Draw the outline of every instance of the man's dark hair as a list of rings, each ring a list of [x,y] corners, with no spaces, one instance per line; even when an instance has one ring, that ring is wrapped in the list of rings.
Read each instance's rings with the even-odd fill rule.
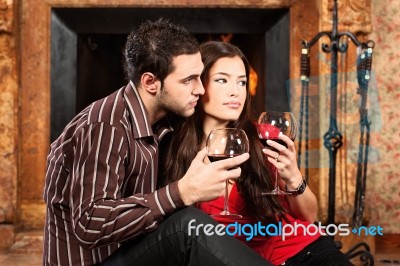
[[[163,83],[166,76],[174,71],[173,60],[174,57],[185,54],[190,55],[199,52],[199,43],[184,27],[172,23],[167,19],[161,18],[155,22],[149,21],[144,22],[137,30],[130,33],[127,39],[125,47],[125,59],[124,70],[127,79],[132,81],[137,88],[139,86],[141,75],[146,72],[151,72]]]

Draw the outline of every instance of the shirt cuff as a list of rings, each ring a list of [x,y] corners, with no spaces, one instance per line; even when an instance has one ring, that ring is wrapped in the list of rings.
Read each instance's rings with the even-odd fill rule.
[[[164,216],[173,213],[177,209],[181,208],[185,206],[181,198],[178,188],[178,182],[176,181],[158,190],[151,194],[146,195],[145,198],[149,205],[151,211],[155,220],[159,221],[163,220]]]

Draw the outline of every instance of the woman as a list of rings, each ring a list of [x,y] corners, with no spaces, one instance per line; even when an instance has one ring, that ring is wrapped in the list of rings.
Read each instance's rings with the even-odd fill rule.
[[[201,77],[206,93],[201,97],[200,102],[194,115],[175,126],[174,134],[170,143],[163,171],[166,177],[182,176],[199,150],[204,146],[209,132],[216,128],[233,127],[245,130],[248,136],[250,144],[250,159],[241,166],[242,172],[240,178],[229,183],[229,208],[231,212],[242,214],[243,218],[234,220],[228,218],[218,219],[220,223],[230,224],[237,222],[241,224],[255,224],[260,221],[264,224],[284,225],[293,224],[308,226],[316,220],[317,202],[316,197],[306,185],[297,166],[295,145],[288,137],[284,136],[279,137],[286,143],[288,148],[275,142],[267,143],[281,152],[264,149],[259,141],[256,129],[250,119],[251,113],[250,97],[248,88],[249,64],[242,52],[234,45],[227,43],[211,41],[201,45],[201,51],[204,68]],[[336,247],[330,237],[322,237],[318,234],[308,235],[299,227],[297,235],[287,235],[284,240],[280,235],[272,236],[255,236],[249,242],[242,236],[236,236],[263,256],[267,260],[276,265],[330,265],[351,265],[348,260]],[[276,167],[286,189],[294,191],[301,185],[302,189],[297,196],[261,196],[263,192],[272,190],[274,181],[271,165]],[[223,196],[212,201],[198,203],[197,207],[210,214],[219,213],[223,208]],[[279,156],[279,161],[275,159]]]

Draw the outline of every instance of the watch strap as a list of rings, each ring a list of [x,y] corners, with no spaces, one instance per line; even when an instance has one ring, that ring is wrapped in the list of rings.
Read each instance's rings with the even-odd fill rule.
[[[295,196],[303,194],[307,186],[307,183],[305,179],[302,179],[302,181],[297,188],[293,190],[289,190],[285,184],[285,190],[286,192],[292,194],[290,195]]]

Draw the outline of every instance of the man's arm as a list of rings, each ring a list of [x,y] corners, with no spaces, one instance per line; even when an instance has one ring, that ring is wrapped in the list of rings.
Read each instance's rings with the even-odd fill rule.
[[[84,128],[77,139],[75,147],[75,158],[71,175],[71,194],[70,201],[72,208],[74,232],[84,247],[91,248],[107,244],[125,241],[146,232],[155,230],[158,224],[166,214],[170,214],[177,208],[184,206],[178,191],[177,183],[173,183],[150,194],[135,194],[122,199],[125,188],[127,175],[125,165],[127,156],[128,144],[123,134],[113,127],[103,123],[99,123]],[[141,153],[133,154],[129,160],[136,160],[138,164],[144,159]],[[148,182],[137,177],[129,176],[136,182]]]

